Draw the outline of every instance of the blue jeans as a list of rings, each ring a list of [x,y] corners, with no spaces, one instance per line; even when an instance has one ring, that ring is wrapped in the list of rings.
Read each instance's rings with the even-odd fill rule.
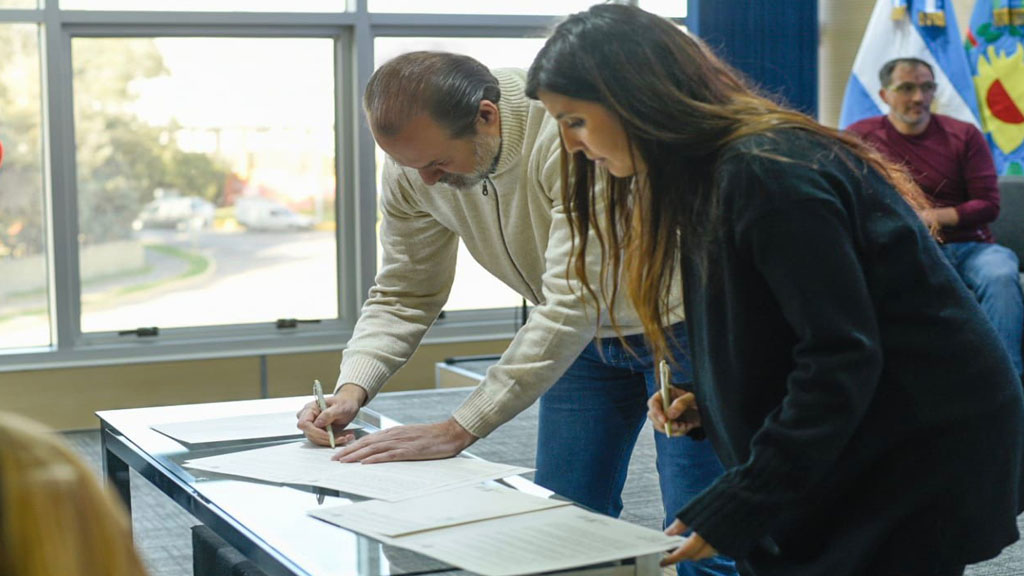
[[[993,325],[1006,347],[1018,375],[1023,372],[1021,351],[1024,326],[1024,305],[1019,276],[1019,262],[1015,252],[998,244],[963,242],[940,245],[945,256],[971,291],[975,294],[984,313]]]
[[[628,464],[639,433],[646,420],[647,400],[657,389],[653,361],[641,335],[626,337],[635,357],[614,337],[592,341],[554,386],[540,400],[538,442],[535,482],[596,511],[617,517],[622,509],[621,493],[626,479]],[[669,437],[655,432],[658,473],[665,510],[670,517],[724,472],[709,441],[694,441],[687,437]],[[721,556],[696,563],[679,563],[677,572],[682,576],[736,575],[733,561]],[[678,346],[674,356],[679,365],[673,371],[673,384],[688,383],[691,379],[685,323],[671,327]]]

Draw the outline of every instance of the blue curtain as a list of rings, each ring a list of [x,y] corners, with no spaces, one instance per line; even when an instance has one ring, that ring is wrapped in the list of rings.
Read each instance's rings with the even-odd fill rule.
[[[813,116],[817,113],[817,99],[818,17],[817,0],[688,0],[688,14],[686,22],[690,30],[711,46],[719,56],[741,71],[763,91],[776,95],[790,106]]]

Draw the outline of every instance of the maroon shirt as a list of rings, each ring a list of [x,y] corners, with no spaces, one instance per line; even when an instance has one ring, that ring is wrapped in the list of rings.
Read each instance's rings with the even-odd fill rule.
[[[853,124],[847,129],[873,145],[888,158],[907,167],[916,182],[936,207],[955,207],[960,222],[954,227],[942,227],[940,237],[945,242],[994,242],[987,224],[997,219],[999,211],[999,195],[994,164],[991,153],[983,136],[975,126],[947,116],[933,114],[925,131],[918,135],[906,135],[899,133],[886,116],[872,117]]]

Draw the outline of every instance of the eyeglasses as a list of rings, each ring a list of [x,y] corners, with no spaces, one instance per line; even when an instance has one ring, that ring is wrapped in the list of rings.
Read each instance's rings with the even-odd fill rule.
[[[904,96],[908,96],[914,94],[919,88],[923,94],[933,94],[937,88],[937,84],[931,81],[927,81],[919,84],[908,82],[901,83],[895,86],[889,87],[888,89]]]

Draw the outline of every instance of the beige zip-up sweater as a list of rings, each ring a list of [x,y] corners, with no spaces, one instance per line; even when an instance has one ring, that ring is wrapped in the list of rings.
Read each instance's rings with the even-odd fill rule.
[[[482,185],[462,191],[443,184],[426,186],[415,170],[401,167],[389,158],[384,166],[381,199],[382,264],[343,356],[337,387],[350,382],[365,388],[371,400],[390,377],[408,360],[446,303],[454,278],[459,236],[473,257],[485,268],[536,306],[497,364],[490,368],[481,384],[454,413],[455,420],[476,437],[484,437],[537,400],[559,378],[600,330],[601,336],[615,336],[605,313],[598,331],[595,302],[584,294],[571,268],[566,270],[572,255],[572,236],[562,202],[559,127],[540,104],[525,97],[525,72],[520,70],[493,70],[501,86],[500,110],[502,147],[495,173]],[[643,330],[622,289],[615,307],[620,328],[626,335]],[[600,249],[594,241],[587,277],[594,283],[600,278]],[[682,319],[681,292],[675,299],[673,323]]]

